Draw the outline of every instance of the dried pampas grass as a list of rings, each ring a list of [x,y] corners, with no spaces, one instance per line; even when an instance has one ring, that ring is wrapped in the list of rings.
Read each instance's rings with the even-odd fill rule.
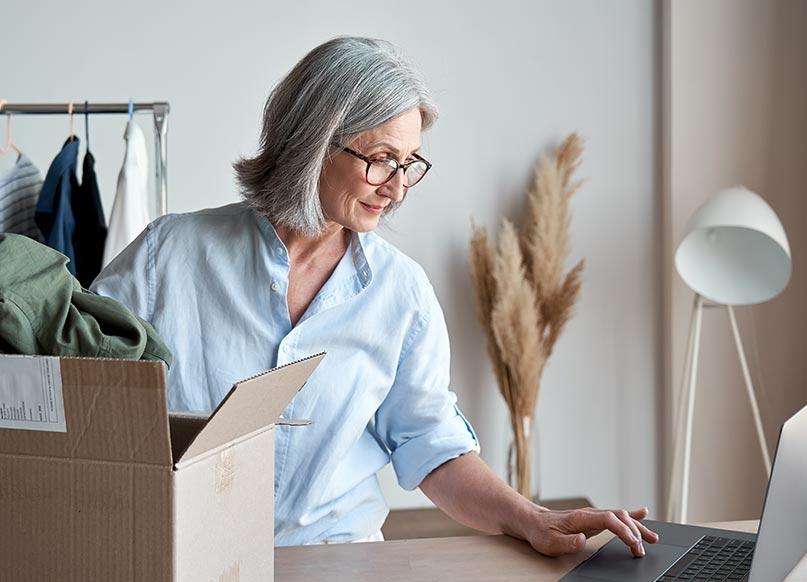
[[[499,389],[508,407],[514,437],[516,480],[516,488],[523,496],[532,497],[530,461],[531,426],[539,391],[540,376],[559,336],[571,316],[581,288],[583,259],[564,275],[563,270],[569,254],[569,198],[579,189],[581,182],[572,182],[572,177],[580,163],[584,143],[578,134],[572,133],[550,156],[542,155],[537,164],[534,181],[528,189],[526,219],[520,233],[510,221],[503,219],[497,248],[493,247],[484,228],[473,225],[470,246],[471,275],[476,291],[477,315],[486,334],[487,346]],[[508,473],[512,485],[512,461]]]

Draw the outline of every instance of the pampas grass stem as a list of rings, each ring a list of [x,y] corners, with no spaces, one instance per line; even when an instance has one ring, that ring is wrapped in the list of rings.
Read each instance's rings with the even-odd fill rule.
[[[531,499],[530,467],[533,417],[539,394],[540,380],[545,364],[573,312],[582,285],[583,259],[564,275],[563,270],[569,255],[569,237],[570,223],[569,200],[583,182],[571,180],[579,165],[584,143],[578,134],[572,133],[549,155],[542,155],[537,164],[534,178],[526,193],[527,203],[526,219],[520,230],[508,220],[503,220],[495,249],[484,228],[473,224],[470,245],[471,277],[475,291],[477,316],[485,332],[486,345],[498,386],[509,411],[515,451],[515,488],[523,495]]]

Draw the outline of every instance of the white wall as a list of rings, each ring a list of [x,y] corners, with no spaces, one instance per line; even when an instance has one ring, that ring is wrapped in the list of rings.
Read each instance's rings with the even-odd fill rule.
[[[303,0],[291,3],[243,2],[193,4],[164,2],[114,3],[93,0],[80,7],[69,3],[16,0],[3,8],[6,54],[0,79],[0,96],[13,101],[120,100],[169,100],[172,107],[169,128],[169,211],[182,212],[237,200],[230,164],[239,154],[255,151],[262,105],[271,86],[311,47],[338,34],[383,37],[401,46],[421,67],[443,112],[439,123],[424,139],[425,151],[436,167],[382,233],[423,265],[434,284],[445,311],[452,340],[454,389],[481,439],[484,458],[503,476],[509,435],[505,409],[495,387],[474,308],[466,258],[470,218],[492,229],[502,215],[517,218],[536,156],[576,129],[588,139],[581,174],[588,181],[574,199],[572,259],[587,258],[581,303],[546,370],[539,404],[537,474],[544,497],[587,495],[599,506],[657,504],[657,396],[660,392],[659,203],[657,192],[656,63],[658,55],[656,3],[639,0],[514,1],[491,3],[413,1],[394,5]],[[122,156],[123,118],[92,118],[92,139],[107,209]],[[16,140],[44,171],[66,135],[65,117],[15,119]],[[388,497],[393,506],[422,504],[424,497],[397,492],[384,475]]]

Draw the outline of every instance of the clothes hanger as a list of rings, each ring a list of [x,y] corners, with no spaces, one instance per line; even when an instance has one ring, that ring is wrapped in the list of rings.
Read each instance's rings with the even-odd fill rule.
[[[133,100],[131,97],[128,102],[128,121],[131,122],[133,118],[134,108]]]
[[[72,141],[76,139],[74,131],[74,103],[71,99],[68,106],[69,122],[69,135],[68,140]]]
[[[5,146],[0,147],[0,154],[5,154],[12,150],[16,151],[19,156],[23,153],[14,142],[13,137],[11,118],[12,117],[10,113],[6,113],[7,123],[7,137]],[[0,100],[0,114],[8,100]]]
[[[85,145],[86,151],[88,154],[90,150],[89,127],[89,109],[88,102],[86,99],[84,105],[85,106],[84,110],[85,124]]]

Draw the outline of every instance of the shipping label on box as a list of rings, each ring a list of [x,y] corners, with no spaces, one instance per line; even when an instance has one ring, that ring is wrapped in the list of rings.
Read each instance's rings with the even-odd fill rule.
[[[0,376],[0,429],[18,429],[63,432],[67,431],[64,414],[63,391],[59,359],[54,357],[9,356],[4,361],[3,372]]]

